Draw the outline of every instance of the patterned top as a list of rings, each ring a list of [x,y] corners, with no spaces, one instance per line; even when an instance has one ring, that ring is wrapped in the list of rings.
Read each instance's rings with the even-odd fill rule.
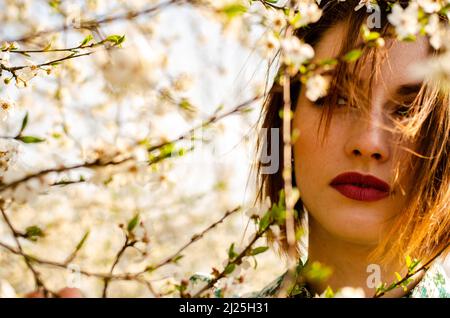
[[[422,278],[403,298],[450,298],[450,280],[440,262],[435,261],[426,272]],[[273,298],[279,290],[284,277],[287,273],[287,271],[278,277],[272,282],[259,291],[242,295],[236,295],[233,297],[254,298]],[[324,297],[317,295],[313,296],[307,284],[297,284],[291,291],[288,297],[291,298],[303,298]],[[193,286],[200,282],[209,282],[212,278],[202,274],[191,275],[190,282]],[[213,291],[215,297],[223,297],[223,294],[220,288],[214,288]],[[298,274],[304,267],[300,260],[295,272]],[[344,295],[341,297],[356,297],[352,295],[348,296]]]

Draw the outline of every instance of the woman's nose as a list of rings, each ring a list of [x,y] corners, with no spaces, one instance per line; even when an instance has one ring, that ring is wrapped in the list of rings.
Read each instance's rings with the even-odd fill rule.
[[[345,145],[345,151],[348,156],[352,158],[359,158],[363,160],[370,161],[374,160],[381,163],[387,161],[390,155],[390,149],[389,149],[387,132],[381,127],[376,120],[370,119],[369,121],[360,119],[350,129],[350,134]]]

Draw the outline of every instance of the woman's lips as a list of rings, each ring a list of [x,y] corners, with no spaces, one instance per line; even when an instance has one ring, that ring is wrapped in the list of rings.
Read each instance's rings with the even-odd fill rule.
[[[343,195],[351,199],[362,201],[376,201],[389,196],[390,190],[390,186],[385,182],[371,175],[365,175],[355,172],[351,172],[345,173],[339,175],[331,181],[330,185]]]

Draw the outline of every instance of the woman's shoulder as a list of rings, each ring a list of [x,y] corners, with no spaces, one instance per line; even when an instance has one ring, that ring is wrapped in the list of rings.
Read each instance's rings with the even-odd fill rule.
[[[435,261],[433,265],[428,269],[421,280],[412,290],[409,297],[412,298],[450,298],[450,278],[448,274],[444,268],[444,263],[440,261]]]

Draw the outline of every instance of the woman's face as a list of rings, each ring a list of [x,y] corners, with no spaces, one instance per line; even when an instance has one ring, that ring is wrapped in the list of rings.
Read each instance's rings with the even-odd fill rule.
[[[323,126],[318,134],[318,128],[323,106],[314,104],[306,98],[303,88],[294,114],[293,128],[299,133],[294,145],[294,166],[296,181],[303,203],[308,211],[312,226],[318,226],[333,236],[351,242],[362,244],[376,244],[390,225],[397,214],[401,213],[406,203],[406,196],[402,192],[400,185],[407,194],[413,187],[413,182],[407,175],[394,183],[396,163],[404,161],[409,154],[393,142],[397,136],[379,126],[382,124],[393,127],[392,119],[388,119],[388,114],[394,112],[397,105],[393,104],[393,100],[411,99],[416,94],[414,89],[419,83],[409,75],[408,66],[428,56],[428,46],[425,38],[420,38],[415,42],[388,42],[388,56],[381,64],[380,75],[374,79],[371,86],[366,86],[368,96],[370,91],[372,95],[366,113],[344,107],[334,110],[326,139],[322,142]],[[346,31],[343,25],[338,25],[327,32],[315,48],[316,53],[315,60],[320,60],[338,55]],[[343,179],[332,184],[332,180],[346,172],[355,172],[365,176],[370,175],[384,181],[389,187],[389,191],[382,190],[378,185],[370,184],[370,179]],[[362,81],[368,83],[370,63],[362,71]],[[364,189],[358,182],[367,183]]]

